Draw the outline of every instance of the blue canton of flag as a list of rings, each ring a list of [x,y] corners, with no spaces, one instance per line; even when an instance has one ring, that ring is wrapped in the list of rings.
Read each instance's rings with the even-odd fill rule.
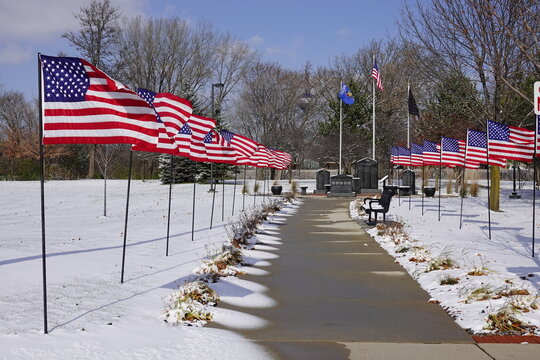
[[[180,134],[188,135],[192,135],[192,132],[190,127],[187,123],[185,124],[184,124],[180,131]]]
[[[426,152],[437,152],[437,144],[429,141],[424,141],[423,147],[423,151]]]
[[[156,110],[154,106],[154,102],[156,94],[156,93],[146,89],[140,88],[138,88],[137,91],[138,95],[142,98],[151,106],[155,113],[157,118],[158,122],[162,122],[162,121],[159,114]]]
[[[414,143],[411,146],[411,153],[414,154],[422,154],[423,152],[423,147]]]
[[[482,148],[487,148],[487,142],[486,133],[481,131],[469,130],[468,135],[468,141],[467,146],[470,146]]]
[[[491,121],[488,121],[488,135],[490,140],[510,141],[509,140],[510,135],[509,128],[507,125]]]
[[[44,100],[47,102],[76,102],[85,100],[85,95],[89,87],[90,83],[89,77],[85,70],[83,65],[79,59],[73,58],[57,58],[54,60],[43,60],[43,72],[44,90],[45,96]],[[48,57],[41,56],[45,59]]]
[[[230,131],[222,130],[220,132],[221,134],[229,144],[231,143],[233,136],[234,138],[234,133],[228,132]]]
[[[456,139],[444,137],[442,137],[442,151],[459,152],[459,147],[458,140]]]
[[[213,137],[213,135],[211,131],[209,132],[205,135],[205,136],[203,140],[203,142],[207,144],[212,143]]]
[[[342,84],[340,92],[338,94],[339,97],[345,104],[350,105],[354,104],[355,100],[350,90],[346,84]]]

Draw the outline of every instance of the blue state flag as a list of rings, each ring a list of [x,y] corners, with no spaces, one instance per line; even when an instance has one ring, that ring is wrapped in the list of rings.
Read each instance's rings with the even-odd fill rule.
[[[338,94],[339,98],[346,104],[350,105],[354,104],[355,101],[350,90],[346,84],[342,84],[340,92]]]

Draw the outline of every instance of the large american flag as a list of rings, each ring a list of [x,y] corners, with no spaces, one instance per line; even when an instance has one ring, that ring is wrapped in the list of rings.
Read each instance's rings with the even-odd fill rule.
[[[376,84],[379,89],[383,91],[383,87],[381,78],[378,66],[376,61],[375,61],[373,66],[372,73],[372,79],[373,77],[376,81]]]
[[[269,165],[269,156],[268,158],[269,153],[264,145],[259,144],[257,149],[251,156],[247,165],[249,165],[259,167],[268,167]]]
[[[286,169],[290,164],[292,159],[292,157],[288,153],[274,149],[270,148],[268,148],[268,150],[273,157],[273,161],[270,167],[271,167],[282,170]]]
[[[423,149],[423,153],[424,165],[439,165],[440,163],[440,157],[441,155],[439,151],[439,145],[435,143],[425,140],[424,139]]]
[[[396,146],[392,146],[391,148],[390,155],[390,162],[391,164],[395,164],[396,152],[396,148],[397,150]]]
[[[410,165],[411,163],[411,153],[409,149],[399,146],[398,147],[398,156],[396,164],[403,165]]]
[[[483,164],[496,165],[502,167],[506,167],[506,160],[492,157],[490,152],[490,157],[488,160],[487,149],[487,136],[486,132],[478,131],[469,129],[467,132],[467,140],[465,158],[465,167],[470,168],[478,168],[479,164]]]
[[[417,145],[419,144],[412,143],[411,146],[411,166],[422,166],[423,164],[423,146]]]
[[[465,141],[459,140],[453,138],[445,137],[441,137],[441,164],[450,166],[451,167],[460,166],[464,167],[465,153]]]
[[[156,115],[151,106],[133,91],[122,84],[112,79],[100,70],[83,59],[67,57],[56,57],[40,55],[42,75],[43,135],[43,144],[86,143],[101,144],[124,143],[140,145],[156,145],[158,137]]]
[[[537,115],[536,126],[536,157],[540,156],[540,115]]]
[[[492,121],[488,121],[488,148],[490,156],[506,159],[530,162],[534,154],[535,132],[531,130],[507,125]]]
[[[249,159],[254,152],[256,151],[259,144],[256,142],[246,137],[229,131],[221,130],[220,133],[223,137],[234,150],[236,153],[237,160],[237,164],[244,164],[249,165]]]
[[[189,119],[192,113],[192,106],[191,102],[173,94],[167,93],[154,93],[144,89],[138,89],[138,93],[154,107],[160,119],[163,123],[169,137],[173,138],[178,133],[181,128]],[[141,91],[145,92],[146,98],[141,92]]]

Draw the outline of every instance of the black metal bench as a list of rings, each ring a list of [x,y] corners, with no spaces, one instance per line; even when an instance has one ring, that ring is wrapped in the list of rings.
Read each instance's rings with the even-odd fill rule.
[[[383,221],[386,221],[385,214],[388,212],[391,199],[396,193],[393,189],[385,189],[382,193],[380,198],[365,198],[364,203],[362,207],[365,210],[369,217],[368,222],[373,224],[377,223],[378,212],[383,214]],[[372,217],[372,213],[376,214],[373,223]]]

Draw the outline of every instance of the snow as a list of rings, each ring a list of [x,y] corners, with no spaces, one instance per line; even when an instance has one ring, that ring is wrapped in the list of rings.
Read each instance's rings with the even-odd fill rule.
[[[97,359],[158,359],[171,358],[194,359],[267,359],[272,358],[263,347],[237,334],[234,329],[265,327],[265,320],[236,311],[213,308],[215,323],[221,325],[202,327],[172,326],[164,322],[161,316],[165,308],[165,299],[187,281],[195,279],[194,269],[201,265],[202,260],[219,249],[227,241],[226,226],[240,214],[242,209],[241,184],[236,187],[235,213],[232,217],[232,184],[226,185],[224,217],[222,222],[221,184],[216,195],[213,228],[209,229],[212,197],[207,185],[196,185],[195,236],[191,242],[192,184],[174,185],[173,190],[169,248],[169,256],[165,256],[166,244],[168,188],[157,181],[132,181],[131,189],[124,283],[120,283],[127,180],[108,180],[107,217],[103,216],[103,180],[80,180],[76,181],[49,181],[45,184],[48,317],[48,335],[43,334],[43,311],[40,200],[40,182],[0,182],[0,359]],[[239,278],[229,277],[211,285],[225,301],[242,308],[272,306],[276,303],[264,293],[269,290]],[[263,275],[271,271],[269,260],[277,256],[261,248],[245,252],[245,260],[254,265],[240,269],[254,275]],[[296,207],[292,205],[265,225],[265,234],[259,234],[270,250],[282,241],[272,221],[286,221],[286,215],[295,211]],[[246,212],[254,209],[254,196],[247,196],[245,200]],[[257,196],[255,200],[258,206],[264,198]],[[288,190],[288,183],[283,180],[284,191]]]
[[[509,199],[511,188],[511,182],[503,182],[500,198],[500,212],[491,212],[491,239],[488,238],[487,190],[482,188],[477,197],[464,197],[463,208],[463,226],[459,229],[459,222],[461,198],[454,194],[449,197],[445,195],[441,198],[441,220],[438,222],[438,195],[434,198],[424,198],[424,215],[422,216],[421,196],[411,198],[411,207],[409,211],[409,198],[394,196],[387,214],[387,221],[396,221],[404,224],[404,231],[410,238],[397,245],[387,234],[380,233],[375,227],[368,230],[370,235],[411,274],[436,302],[448,311],[462,327],[476,333],[487,332],[486,323],[487,316],[513,301],[539,304],[540,280],[540,264],[537,238],[535,258],[532,257],[532,187],[526,188],[519,191],[523,199]],[[512,289],[526,289],[530,296],[492,296],[487,300],[475,301],[467,300],[473,291],[486,286],[494,292]],[[458,266],[450,269],[426,272],[426,268],[430,261],[446,257],[452,259]],[[529,308],[530,312],[518,312],[514,313],[521,321],[540,327],[540,311]],[[359,214],[356,202],[361,205],[361,199],[351,202],[351,217],[360,220],[367,220],[367,215]],[[460,278],[457,285],[440,285],[441,279],[448,276]],[[472,269],[488,269],[484,276],[467,275]],[[427,262],[415,262],[410,259],[425,259]],[[540,224],[536,221],[536,236]],[[399,252],[408,247],[412,248],[406,252]]]

